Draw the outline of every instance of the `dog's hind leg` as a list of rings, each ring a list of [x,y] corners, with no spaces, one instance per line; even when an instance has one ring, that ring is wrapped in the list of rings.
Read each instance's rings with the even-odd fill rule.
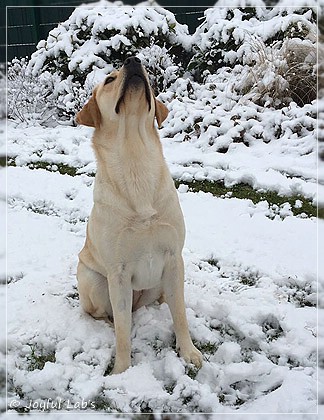
[[[92,316],[97,319],[106,319],[109,323],[109,318],[112,318],[112,309],[110,301],[107,280],[104,276],[86,266],[83,262],[79,261],[77,269],[78,289],[79,293],[80,303],[83,309]]]

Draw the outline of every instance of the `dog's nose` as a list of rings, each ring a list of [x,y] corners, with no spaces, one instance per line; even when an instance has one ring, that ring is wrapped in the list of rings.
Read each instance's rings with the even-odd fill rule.
[[[125,60],[124,65],[124,66],[128,66],[137,65],[141,64],[141,60],[137,57],[129,57]]]

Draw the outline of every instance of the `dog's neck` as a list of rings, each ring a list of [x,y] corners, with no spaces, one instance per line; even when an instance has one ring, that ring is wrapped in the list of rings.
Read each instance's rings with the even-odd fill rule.
[[[155,128],[143,125],[139,127],[130,126],[129,121],[125,126],[130,129],[119,129],[114,138],[104,134],[105,130],[101,129],[94,137],[93,145],[97,160],[96,188],[100,188],[100,198],[101,202],[105,198],[104,189],[109,190],[109,196],[115,192],[116,196],[121,197],[123,202],[121,207],[125,208],[125,204],[129,213],[142,220],[148,220],[156,215],[155,203],[158,193],[159,181],[163,170],[164,160],[162,153],[162,148]]]

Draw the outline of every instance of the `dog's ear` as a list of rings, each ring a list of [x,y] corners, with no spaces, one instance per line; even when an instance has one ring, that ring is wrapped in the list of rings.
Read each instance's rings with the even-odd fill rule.
[[[160,128],[163,122],[167,117],[169,112],[167,108],[163,103],[156,99],[155,100],[155,116],[157,120],[158,126]]]
[[[92,127],[98,127],[100,124],[101,120],[101,116],[99,108],[97,104],[96,97],[96,93],[95,90],[89,100],[79,112],[77,113],[76,118],[76,122],[79,124]]]

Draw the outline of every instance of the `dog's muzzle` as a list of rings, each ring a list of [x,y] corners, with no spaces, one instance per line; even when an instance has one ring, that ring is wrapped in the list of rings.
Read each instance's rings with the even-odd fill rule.
[[[122,87],[121,94],[118,100],[114,111],[118,114],[120,110],[120,105],[123,100],[128,89],[133,88],[137,89],[144,85],[145,92],[145,96],[149,107],[149,112],[151,109],[151,93],[149,84],[147,80],[147,76],[145,75],[145,71],[138,57],[130,57],[125,60],[123,67],[124,75],[124,82]]]

